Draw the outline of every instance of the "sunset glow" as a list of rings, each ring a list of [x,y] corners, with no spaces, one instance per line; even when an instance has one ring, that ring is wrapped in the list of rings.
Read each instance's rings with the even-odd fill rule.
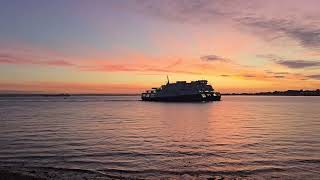
[[[187,4],[183,1],[80,1],[39,1],[35,0],[25,1],[0,1],[0,92],[94,93],[140,93],[146,89],[164,84],[168,74],[172,81],[206,79],[212,84],[216,90],[224,93],[237,92],[252,92],[297,89],[320,89],[320,10],[320,0],[274,0],[262,1],[258,0],[248,1],[243,0],[227,1],[222,0],[212,1],[191,1]]]

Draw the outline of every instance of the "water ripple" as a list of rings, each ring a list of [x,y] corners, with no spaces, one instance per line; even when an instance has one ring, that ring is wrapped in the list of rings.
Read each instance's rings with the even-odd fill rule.
[[[187,174],[193,176],[232,175],[247,176],[259,179],[259,177],[269,178],[276,177],[287,179],[319,179],[320,157],[320,124],[319,97],[224,97],[223,101],[212,103],[148,103],[139,101],[139,97],[133,96],[118,97],[102,96],[72,96],[65,99],[58,97],[28,97],[10,98],[0,97],[0,165],[20,166],[34,168],[51,168],[63,171],[68,171],[72,169],[90,173],[97,173],[112,177],[124,176],[128,178],[132,176],[139,178],[161,177],[168,178]]]

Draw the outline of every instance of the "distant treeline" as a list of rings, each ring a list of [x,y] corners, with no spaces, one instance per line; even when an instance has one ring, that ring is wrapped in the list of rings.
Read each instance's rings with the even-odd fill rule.
[[[36,94],[32,93],[28,94],[24,94],[12,93],[14,94],[6,93],[0,93],[0,97],[15,97],[32,96],[49,97],[61,97],[78,96],[136,96],[139,94],[69,94],[65,93],[59,94],[40,94],[42,93]]]
[[[316,89],[318,90],[293,90],[281,91],[267,92],[249,93],[227,93],[221,95],[253,95],[260,96],[258,95],[265,96],[320,96],[320,89]]]

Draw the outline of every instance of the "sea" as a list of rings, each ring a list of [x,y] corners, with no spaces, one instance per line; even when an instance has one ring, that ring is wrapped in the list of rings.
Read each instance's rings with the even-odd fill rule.
[[[0,167],[39,168],[58,169],[62,172],[72,170],[77,171],[81,180],[81,172],[90,172],[115,178],[158,179],[210,178],[214,176],[231,177],[239,177],[255,179],[320,179],[320,97],[259,96],[222,96],[222,101],[201,103],[174,103],[148,102],[140,101],[140,96],[71,96],[67,97],[23,96],[15,97],[0,97]]]

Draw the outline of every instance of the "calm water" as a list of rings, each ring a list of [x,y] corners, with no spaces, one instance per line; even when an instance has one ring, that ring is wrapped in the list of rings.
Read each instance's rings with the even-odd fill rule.
[[[139,97],[83,97],[38,97],[0,98],[0,165],[11,166],[71,168],[97,171],[109,174],[143,178],[158,177],[174,177],[186,174],[197,177],[216,175],[234,175],[254,177],[297,179],[320,179],[320,97],[268,97],[224,96],[222,102],[202,103],[156,103],[139,101]]]

